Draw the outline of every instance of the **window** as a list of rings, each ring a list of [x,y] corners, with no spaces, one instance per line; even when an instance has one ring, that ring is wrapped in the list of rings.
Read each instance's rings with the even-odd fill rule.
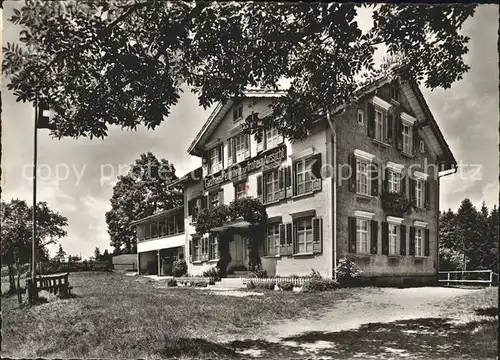
[[[415,256],[424,256],[423,241],[423,230],[420,228],[416,228],[415,231]]]
[[[415,198],[416,204],[415,204],[417,208],[423,208],[424,206],[423,191],[424,183],[423,185],[423,180],[415,180]]]
[[[368,170],[368,163],[365,162],[358,159],[356,161],[356,192],[360,194],[362,194],[369,195],[369,191]]]
[[[267,232],[266,243],[266,255],[269,256],[273,256],[279,254],[280,242],[279,223],[275,223],[277,224],[272,224],[268,226]]]
[[[357,252],[362,253],[368,253],[369,251],[369,220],[363,219],[356,219],[356,246]]]
[[[235,157],[236,163],[238,163],[242,161],[246,158],[248,143],[248,134],[243,133],[233,138],[234,150]]]
[[[215,192],[209,194],[209,201],[210,209],[213,209],[219,206],[220,204],[220,193],[221,189],[220,191]]]
[[[377,109],[375,109],[375,139],[376,139],[380,141],[384,141],[385,139],[386,131],[386,127],[385,123],[386,121],[386,117],[383,112]]]
[[[167,231],[166,223],[166,219],[161,219],[159,222],[159,235],[162,236],[166,235]]]
[[[222,170],[222,148],[220,145],[209,151],[209,169],[210,173],[215,173],[221,170]]]
[[[402,130],[403,148],[403,152],[408,153],[406,154],[411,154],[412,150],[412,143],[411,145],[412,133],[411,126],[408,124],[403,123],[402,126]]]
[[[310,158],[310,159],[299,161],[295,164],[295,177],[296,191],[296,195],[304,194],[308,193],[312,191],[312,182],[313,180],[311,172],[312,163],[316,160],[314,158]]]
[[[175,219],[173,218],[168,218],[167,221],[167,235],[171,235],[175,234]]]
[[[214,235],[211,235],[210,238],[210,243],[209,258],[210,260],[214,260],[219,258],[218,241],[218,236]]]
[[[399,103],[400,99],[399,92],[399,88],[396,86],[392,86],[391,89],[391,99]]]
[[[243,107],[242,105],[239,106],[234,108],[233,111],[233,122],[235,122],[239,120],[243,117],[242,111]]]
[[[201,238],[197,237],[198,238],[193,238],[192,242],[193,248],[193,261],[197,261],[201,260],[202,257]]]
[[[397,252],[397,247],[399,235],[399,225],[391,224],[388,225],[389,235],[389,255],[395,255],[399,252]]]
[[[201,197],[199,198],[191,200],[193,201],[192,214],[192,219],[196,219],[197,215],[198,217],[199,212],[201,209],[202,200]]]
[[[277,170],[266,173],[264,178],[265,180],[265,200],[267,203],[280,200],[279,199],[279,186],[278,171]]]
[[[235,184],[235,198],[238,199],[242,198],[247,196],[247,183],[245,182],[240,182],[242,183]]]
[[[421,154],[422,153],[426,152],[425,151],[425,145],[423,140],[420,140],[419,146]]]
[[[393,171],[389,171],[388,185],[388,190],[391,192],[400,192],[400,174]]]
[[[151,229],[151,237],[153,238],[158,237],[158,222],[155,221],[150,223]]]
[[[266,149],[270,149],[275,147],[279,144],[281,143],[282,138],[278,132],[278,130],[274,128],[270,128],[272,129],[267,129],[265,133],[266,143]]]
[[[298,253],[313,252],[313,238],[312,218],[296,220],[297,230],[296,234],[297,238],[297,247]]]
[[[357,114],[357,121],[359,125],[363,125],[364,123],[364,111],[360,109],[358,109]]]

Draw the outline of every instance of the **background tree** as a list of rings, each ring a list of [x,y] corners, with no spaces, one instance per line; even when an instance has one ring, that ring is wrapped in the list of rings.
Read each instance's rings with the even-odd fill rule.
[[[96,247],[94,250],[94,256],[95,260],[100,260],[100,259],[102,255],[101,255],[99,247]]]
[[[475,5],[442,4],[438,6],[418,5],[407,6],[324,3],[233,2],[129,1],[57,1],[26,0],[24,6],[19,5],[9,20],[22,28],[18,44],[7,43],[4,49],[4,70],[9,77],[8,89],[12,90],[18,101],[32,101],[36,92],[56,111],[54,137],[77,136],[106,137],[109,124],[134,129],[141,124],[153,129],[162,122],[179,99],[182,85],[187,85],[198,97],[200,105],[206,108],[229,97],[242,95],[242,91],[249,86],[277,88],[280,80],[287,79],[292,83],[286,95],[274,104],[274,113],[264,122],[259,122],[253,117],[247,120],[251,132],[263,127],[274,126],[289,139],[303,139],[312,127],[318,109],[328,104],[333,107],[355,99],[355,90],[359,85],[359,78],[370,80],[385,71],[394,76],[394,69],[405,79],[414,79],[430,88],[448,88],[470,68],[464,62],[468,39],[459,32],[465,20],[474,15]],[[386,45],[388,56],[397,59],[393,67],[384,70],[374,66],[374,51],[380,43]],[[373,28],[363,35],[356,18],[360,7],[372,7]]]
[[[127,175],[120,176],[117,183],[113,189],[113,194],[110,200],[112,209],[106,213],[106,221],[111,239],[110,245],[115,249],[114,254],[125,253],[136,253],[137,249],[136,228],[130,228],[130,222],[151,215],[156,212],[173,208],[182,204],[183,199],[181,191],[177,189],[169,190],[166,186],[176,179],[174,166],[165,159],[158,160],[152,153],[148,152],[140,156],[131,167]]]
[[[7,203],[2,200],[1,205],[2,220],[1,227],[1,244],[2,264],[8,265],[9,271],[9,279],[14,279],[14,265],[17,261],[21,264],[25,264],[31,260],[32,236],[32,208],[27,205],[24,200],[14,199]],[[55,243],[60,238],[65,236],[66,232],[63,228],[67,226],[67,218],[54,211],[50,210],[46,202],[38,202],[37,207],[36,217],[37,223],[37,256],[39,258],[46,253],[47,245]],[[9,280],[11,292],[15,290],[15,284]]]
[[[59,244],[59,247],[55,257],[56,261],[60,262],[64,262],[65,256],[66,256],[66,252],[63,249],[61,244]]]
[[[456,233],[460,243],[458,246],[462,248],[462,251],[465,257],[471,260],[471,269],[477,268],[478,263],[477,254],[475,250],[475,246],[479,241],[480,236],[478,222],[478,213],[475,207],[470,200],[467,198],[461,202],[456,215]]]

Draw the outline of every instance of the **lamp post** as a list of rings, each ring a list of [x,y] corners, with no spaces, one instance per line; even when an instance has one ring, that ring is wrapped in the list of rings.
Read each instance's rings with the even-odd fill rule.
[[[32,270],[31,283],[32,289],[31,293],[32,299],[29,301],[37,300],[38,296],[37,286],[36,279],[36,233],[36,204],[37,206],[36,197],[36,191],[37,159],[37,126],[39,114],[38,101],[38,97],[39,96],[35,95],[35,104],[34,139],[33,164],[33,196],[32,219]]]

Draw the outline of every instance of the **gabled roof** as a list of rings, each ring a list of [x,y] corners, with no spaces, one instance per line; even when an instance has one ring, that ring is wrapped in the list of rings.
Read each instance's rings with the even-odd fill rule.
[[[192,155],[200,156],[202,155],[202,151],[201,147],[207,142],[209,138],[234,104],[234,100],[231,99],[223,103],[219,103],[213,111],[201,129],[188,149],[188,153]],[[247,98],[270,98],[283,96],[287,93],[282,90],[273,90],[253,89],[251,90],[247,90],[242,94]]]

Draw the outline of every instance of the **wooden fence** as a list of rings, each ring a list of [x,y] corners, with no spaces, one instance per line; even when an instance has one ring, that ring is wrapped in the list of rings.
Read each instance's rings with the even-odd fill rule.
[[[303,277],[298,278],[294,277],[287,277],[265,278],[254,278],[242,277],[240,279],[244,285],[245,285],[251,281],[257,282],[272,283],[278,284],[279,283],[288,282],[292,283],[296,286],[301,286],[311,278]],[[322,278],[328,279],[332,279],[332,276],[322,276]]]
[[[440,271],[438,280],[440,284],[444,284],[447,286],[467,285],[486,286],[498,285],[499,275],[491,270],[470,270],[468,271]]]

